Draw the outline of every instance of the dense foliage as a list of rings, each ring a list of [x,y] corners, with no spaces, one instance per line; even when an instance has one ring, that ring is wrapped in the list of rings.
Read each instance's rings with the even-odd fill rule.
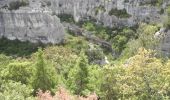
[[[102,100],[168,100],[170,97],[170,78],[170,61],[167,59],[162,59],[158,54],[157,48],[159,41],[158,39],[154,38],[154,34],[159,28],[158,26],[151,24],[142,24],[136,29],[127,27],[119,28],[108,28],[101,25],[97,25],[88,21],[81,25],[82,28],[91,32],[97,37],[110,42],[118,56],[113,55],[112,52],[107,51],[99,45],[93,43],[82,36],[73,36],[67,33],[66,42],[62,45],[48,45],[45,47],[38,49],[38,45],[27,43],[29,42],[10,41],[3,39],[1,40],[0,45],[0,100],[73,100],[97,100],[98,97]],[[104,60],[108,60],[108,62],[103,64],[95,63],[96,62],[103,62]]]

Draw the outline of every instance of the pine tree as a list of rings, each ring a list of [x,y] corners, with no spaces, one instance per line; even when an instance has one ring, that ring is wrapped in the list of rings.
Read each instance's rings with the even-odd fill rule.
[[[47,90],[53,90],[51,89],[55,88],[55,86],[57,83],[57,75],[54,67],[53,67],[48,63],[47,62],[44,58],[44,55],[42,49],[39,49],[37,55],[37,61],[35,65],[36,69],[34,78],[33,83],[33,87],[35,91],[35,92],[39,89],[41,89],[44,93]]]
[[[84,95],[86,94],[85,91],[87,89],[88,79],[88,65],[89,67],[88,61],[83,51],[80,53],[80,56],[78,60],[77,59],[77,63],[74,68],[70,70],[68,77],[68,85],[71,91],[76,94],[79,95]]]

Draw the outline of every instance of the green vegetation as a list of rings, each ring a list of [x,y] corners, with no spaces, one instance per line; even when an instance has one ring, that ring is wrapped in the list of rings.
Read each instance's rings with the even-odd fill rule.
[[[160,6],[163,4],[163,0],[149,0],[147,1],[141,2],[140,5],[144,5],[157,6],[159,7]]]
[[[131,15],[127,13],[126,9],[118,10],[117,8],[113,8],[109,11],[109,15],[114,15],[118,17],[119,18],[127,18],[131,17]]]
[[[87,95],[86,92],[88,81],[88,66],[89,68],[87,57],[85,56],[83,51],[81,51],[80,55],[80,59],[79,57],[74,67],[69,71],[68,78],[68,83],[67,83],[69,87],[73,92],[74,94],[81,95],[85,95],[83,96]]]
[[[164,14],[165,11],[162,7],[161,10],[160,9],[159,14]]]
[[[0,94],[0,99],[3,100],[37,100],[32,96],[31,95],[31,94],[33,90],[34,89],[32,89],[24,84],[19,83],[21,82],[7,81],[9,82],[5,82],[1,85],[0,90],[1,91]]]
[[[11,1],[9,4],[9,10],[16,10],[23,6],[25,6],[29,5],[29,1],[27,0],[19,0],[15,1]]]
[[[130,1],[128,0],[124,0],[125,3],[128,3]]]
[[[35,92],[36,93],[38,89],[40,89],[45,92],[45,91],[54,89],[57,84],[57,74],[55,68],[45,61],[43,52],[40,48],[37,53],[37,60],[35,61],[38,61],[34,63],[36,63],[35,66],[35,74],[32,84],[33,87]]]
[[[60,88],[59,86],[65,87],[72,95],[76,95],[87,96],[91,93],[95,92],[102,100],[116,100],[121,99],[123,100],[128,99],[155,100],[164,100],[169,97],[169,78],[167,77],[169,74],[169,61],[162,63],[161,59],[155,57],[155,51],[143,49],[145,48],[140,48],[132,53],[135,53],[126,59],[125,62],[113,63],[101,67],[98,65],[90,64],[88,58],[84,50],[87,50],[79,45],[82,49],[77,49],[77,47],[68,46],[69,45],[74,45],[67,42],[67,45],[59,46],[53,46],[47,47],[43,50],[40,49],[29,58],[20,58],[14,59],[4,55],[0,55],[0,77],[2,80],[0,87],[0,98],[14,98],[14,100],[22,100],[24,99],[29,100],[33,100],[36,98],[30,94],[37,92],[39,88],[44,91],[49,90],[53,93]],[[142,31],[146,34],[149,34],[156,29],[155,26],[149,25],[151,26],[142,25],[139,30],[143,30],[141,28],[147,29],[145,28],[152,29],[154,30],[150,30]],[[142,43],[142,44],[146,44],[140,47],[147,47],[148,44]],[[75,46],[80,42],[74,42]],[[139,38],[132,43],[132,44],[138,41]],[[39,92],[38,97],[43,93]],[[79,38],[75,37],[73,41]],[[48,94],[43,94],[49,96],[50,94],[46,93]],[[86,40],[80,39],[84,42]]]
[[[45,46],[37,44],[33,44],[28,42],[19,42],[18,40],[10,41],[4,38],[0,40],[0,100],[47,100],[85,100],[97,100],[98,97],[102,100],[169,100],[170,96],[170,77],[170,60],[166,58],[161,58],[156,48],[158,47],[159,40],[154,38],[154,33],[160,29],[157,25],[141,23],[138,27],[131,27],[109,28],[102,25],[96,24],[92,21],[84,21],[86,22],[76,24],[82,28],[90,32],[99,39],[104,40],[109,42],[114,51],[111,52],[97,43],[94,43],[82,36],[75,36],[67,33],[65,43],[61,45],[47,45]],[[101,62],[105,60],[105,63],[100,65],[94,62]]]
[[[57,15],[60,19],[62,22],[74,23],[75,22],[73,16],[69,14],[61,14]],[[54,13],[54,15],[55,15],[55,14]]]
[[[97,36],[102,39],[108,40],[109,38],[109,33],[111,33],[112,29],[107,27],[105,27],[101,25],[97,25],[91,21],[86,21],[88,22],[83,22],[85,23],[81,25],[83,29],[84,28],[86,30],[91,32]]]
[[[136,32],[135,34],[135,27],[129,27],[115,28],[111,28],[105,27],[101,25],[97,25],[91,22],[92,21],[86,21],[88,22],[84,22],[84,25],[83,23],[82,28],[84,28],[84,29],[89,31],[96,35],[98,37],[105,40],[109,41],[112,45],[112,46],[116,53],[117,52],[119,54],[121,53],[123,49],[125,49],[127,42],[132,39],[136,39],[138,37],[138,33]]]
[[[15,62],[8,64],[8,65],[6,69],[6,70],[3,71],[3,76],[1,77],[5,80],[12,80],[16,82],[21,82],[23,84],[28,84],[30,80],[29,80],[31,76],[31,73],[32,75],[30,64],[31,66],[30,62],[23,62],[15,61]]]
[[[25,42],[20,42],[19,40],[15,40],[9,41],[9,40],[5,38],[1,38],[3,39],[0,39],[1,43],[0,41],[0,53],[7,54],[5,55],[18,56],[28,56],[32,53],[37,51],[38,49],[38,47],[44,47],[43,45],[39,43],[40,44],[34,44],[27,41]]]
[[[138,38],[134,39],[132,39],[127,43],[126,47],[123,51],[121,55],[123,57],[129,58],[131,56],[135,55],[139,48],[141,47],[154,50],[155,49],[157,48],[159,41],[160,40],[153,37],[156,31],[158,31],[159,28],[157,26],[153,25],[141,24],[138,29],[137,31],[138,35],[139,33]]]
[[[168,6],[168,8],[166,9],[167,15],[167,17],[164,23],[164,27],[167,27],[165,28],[170,29],[170,6]]]

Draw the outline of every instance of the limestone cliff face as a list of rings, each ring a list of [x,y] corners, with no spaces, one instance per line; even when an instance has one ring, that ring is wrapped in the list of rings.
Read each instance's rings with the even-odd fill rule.
[[[51,10],[45,11],[40,10],[42,9],[34,10],[27,6],[25,7],[21,7],[20,9],[14,10],[8,10],[8,8],[0,10],[0,37],[5,37],[11,40],[17,39],[23,41],[28,41],[36,43],[37,42],[47,43],[51,43],[56,44],[62,42],[64,38],[64,29],[61,23],[60,24],[60,19],[55,16],[52,15],[50,11]],[[2,4],[8,4],[8,2],[6,2],[2,0],[3,1],[0,1],[1,6],[5,6]]]
[[[162,22],[162,18],[164,15],[165,14],[160,14],[161,7],[163,9],[168,5],[170,1],[168,0],[163,0],[163,4],[162,4],[159,6],[151,6],[146,4],[150,1],[152,0],[50,0],[53,2],[52,5],[53,10],[57,12],[59,14],[64,13],[71,14],[73,15],[75,20],[77,21],[83,18],[92,17],[103,23],[104,25],[109,26],[120,26],[122,25],[131,26],[141,21],[144,22]],[[128,14],[131,15],[130,17],[126,18],[120,18],[116,16],[112,15],[109,15],[109,13],[112,9],[116,9],[121,10],[125,9]]]
[[[1,38],[3,36],[11,40],[18,39],[22,41],[26,41],[27,40],[33,42],[39,42],[37,41],[44,43],[57,43],[61,42],[64,36],[64,33],[62,25],[60,23],[58,18],[56,17],[54,17],[44,13],[39,13],[17,12],[1,12],[0,15],[0,34]]]

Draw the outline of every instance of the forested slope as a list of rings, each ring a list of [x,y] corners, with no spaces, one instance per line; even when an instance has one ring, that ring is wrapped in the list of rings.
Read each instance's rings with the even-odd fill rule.
[[[150,1],[142,0],[136,1],[132,3],[132,0],[118,1],[117,3],[115,0],[108,1],[104,0],[104,6],[99,6],[103,0],[84,1],[82,0],[75,2],[79,4],[83,1],[85,9],[88,5],[96,4],[99,7],[86,13],[89,15],[91,11],[94,17],[96,11],[96,19],[93,17],[80,18],[78,22],[76,19],[82,14],[83,16],[85,13],[78,13],[78,15],[73,15],[69,14],[72,10],[77,11],[82,10],[80,6],[74,5],[73,1],[65,0],[54,0],[54,3],[43,1],[38,5],[41,0],[33,1],[29,2],[29,7],[25,0],[21,0],[17,6],[18,2],[14,2],[14,4],[3,6],[1,10],[5,11],[4,8],[11,13],[26,11],[37,4],[37,8],[47,8],[47,11],[51,11],[51,12],[39,12],[36,18],[33,13],[35,19],[31,19],[29,14],[33,14],[27,12],[29,16],[19,17],[14,14],[13,19],[17,16],[18,20],[21,18],[21,24],[13,23],[12,17],[9,17],[12,28],[16,29],[15,31],[7,30],[13,33],[10,34],[6,33],[6,35],[0,33],[1,37],[0,42],[0,100],[170,100],[170,67],[169,50],[170,8],[167,0],[148,0]],[[138,15],[139,19],[134,23],[128,24],[126,20],[133,20],[130,18],[137,16],[137,12],[132,15],[129,14],[131,10],[126,6],[121,4],[126,4],[131,7],[134,4],[141,4],[135,6],[133,10],[144,7],[148,8],[145,13],[140,12],[138,13],[145,15],[148,10],[155,12],[155,9],[161,10],[164,6],[161,17],[165,15],[165,18],[162,18],[163,22],[159,20],[153,21],[156,19],[146,20],[142,21]],[[107,17],[120,19],[109,25],[108,24],[111,20],[101,24],[100,20],[104,21],[109,19],[103,20],[104,16],[101,20],[97,15],[101,15],[105,12],[104,7],[107,6],[106,13],[111,15]],[[32,30],[36,42],[30,40],[21,32],[23,31],[29,34]],[[19,38],[14,36],[16,30],[18,35],[22,34],[26,39]],[[30,28],[23,25],[26,25],[32,21],[36,23],[31,24],[35,27]],[[109,5],[116,6],[117,8],[111,10]],[[37,29],[40,34],[45,36],[45,38],[36,34]],[[68,11],[67,13],[58,14],[57,12]],[[66,5],[70,6],[74,9],[67,9]],[[50,9],[54,10],[54,9],[58,8],[56,12],[52,12]],[[125,6],[126,9],[120,10],[120,8]],[[110,4],[111,1],[115,1],[115,4]],[[3,22],[0,27],[4,29]],[[59,2],[60,5],[56,6],[54,5]],[[150,17],[157,16],[157,13]],[[0,4],[5,4],[3,0]],[[8,28],[8,23],[4,26]],[[56,45],[55,41],[60,41]],[[22,31],[17,31],[18,29],[22,29]],[[66,10],[62,10],[64,6]],[[42,17],[44,13],[46,17]],[[24,31],[25,27],[28,31]],[[39,21],[38,16],[41,16]],[[110,12],[107,11],[110,8]],[[47,15],[51,13],[53,15]]]

